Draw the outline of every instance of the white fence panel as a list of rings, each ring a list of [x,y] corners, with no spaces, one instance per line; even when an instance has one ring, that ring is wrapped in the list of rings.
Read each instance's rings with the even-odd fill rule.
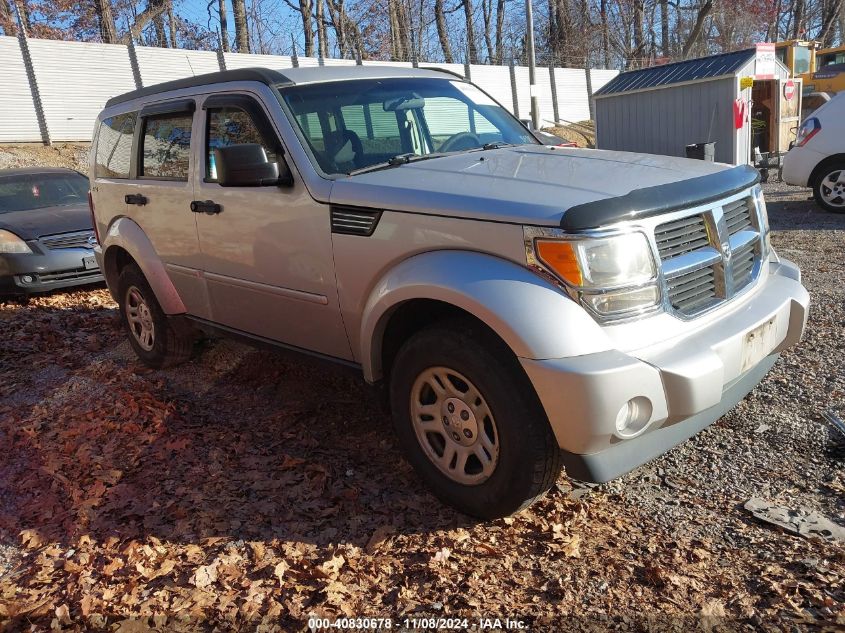
[[[96,117],[110,97],[135,89],[127,47],[123,46],[50,40],[28,40],[51,140],[56,141],[90,139]]]
[[[136,51],[143,85],[148,86],[164,82],[212,72],[218,72],[220,68],[216,52],[206,51],[193,51],[181,49],[171,49],[155,47],[137,46]]]
[[[394,66],[408,68],[412,68],[413,64],[410,62],[388,61],[368,60],[363,60],[361,64],[368,66]]]
[[[517,97],[519,118],[523,120],[530,119],[531,115],[530,87],[529,70],[527,67],[518,66],[514,67],[517,90]]]
[[[352,66],[356,65],[356,60],[352,59],[344,59],[340,58],[336,59],[328,58],[323,58],[323,66]]]
[[[513,113],[513,101],[511,87],[510,76],[508,67],[502,66],[493,66],[471,65],[470,72],[472,82],[479,86],[488,93],[504,107],[509,111]]]
[[[37,142],[42,140],[23,60],[17,38],[8,36],[0,36],[0,142]]]
[[[290,56],[285,56],[254,54],[228,53],[224,53],[224,58],[227,70],[257,67],[261,67],[280,70],[294,67]]]
[[[576,122],[589,119],[589,109],[587,99],[586,79],[584,70],[578,69],[565,69],[557,68],[555,74],[560,118],[564,121]]]
[[[552,90],[549,69],[546,67],[538,67],[536,70],[536,94],[538,98],[539,122],[541,127],[546,127],[554,125],[554,106],[552,96]],[[527,114],[530,116],[530,106]]]
[[[464,77],[465,75],[465,69],[463,64],[453,63],[436,63],[420,62],[420,68],[434,68],[446,70]]]

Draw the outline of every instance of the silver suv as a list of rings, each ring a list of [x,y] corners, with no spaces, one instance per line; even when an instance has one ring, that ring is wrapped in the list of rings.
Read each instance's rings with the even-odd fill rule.
[[[554,483],[563,465],[572,478],[606,482],[663,453],[718,419],[758,383],[783,351],[801,340],[809,301],[796,266],[778,257],[770,245],[765,205],[754,169],[665,157],[543,146],[501,106],[470,82],[442,71],[376,67],[231,70],[148,87],[111,99],[98,119],[90,164],[92,207],[99,239],[98,260],[117,301],[131,345],[145,364],[162,368],[190,358],[198,332],[214,330],[272,343],[358,368],[368,382],[386,387],[400,444],[419,475],[442,500],[471,515],[489,519],[522,509]]]

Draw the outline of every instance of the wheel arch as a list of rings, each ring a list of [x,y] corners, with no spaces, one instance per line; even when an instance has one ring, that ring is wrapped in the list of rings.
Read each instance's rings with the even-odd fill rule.
[[[825,169],[835,164],[840,164],[845,165],[845,153],[840,153],[838,154],[834,154],[827,157],[818,163],[811,173],[810,177],[808,180],[808,186],[814,188],[817,183],[817,179],[823,175]]]
[[[114,296],[117,286],[117,280],[123,267],[129,263],[136,263],[146,278],[165,314],[172,315],[185,313],[186,309],[162,262],[149,239],[138,224],[126,217],[122,217],[113,222],[105,236],[102,243],[104,275],[110,290]]]
[[[386,376],[392,359],[404,340],[420,329],[450,316],[468,316],[493,332],[516,356],[536,359],[575,356],[611,349],[610,341],[592,318],[564,292],[525,267],[504,259],[476,252],[441,250],[413,256],[389,270],[375,286],[365,306],[361,322],[361,360],[365,378],[372,383]]]

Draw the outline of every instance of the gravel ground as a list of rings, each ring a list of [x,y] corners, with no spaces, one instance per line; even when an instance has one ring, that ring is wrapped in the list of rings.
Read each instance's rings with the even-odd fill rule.
[[[114,305],[102,289],[37,298],[28,307],[0,303],[0,325],[27,330],[10,344],[23,356],[0,372],[13,386],[0,392],[0,416],[16,423],[0,424],[0,449],[16,458],[0,465],[0,625],[4,598],[50,607],[47,622],[70,604],[71,620],[91,610],[90,593],[115,613],[145,615],[143,604],[170,612],[183,585],[197,584],[196,575],[173,573],[172,581],[151,580],[142,561],[138,572],[76,574],[63,562],[47,564],[45,555],[68,561],[82,548],[81,534],[106,544],[119,539],[120,556],[132,560],[135,540],[182,553],[198,545],[244,551],[246,542],[298,553],[277,563],[262,563],[250,571],[253,584],[273,569],[289,599],[281,600],[284,621],[300,626],[306,609],[325,613],[451,615],[480,612],[493,616],[591,617],[569,621],[569,629],[641,628],[642,618],[672,617],[675,628],[711,627],[711,616],[731,630],[767,627],[786,630],[819,622],[845,625],[845,550],[841,545],[797,537],[752,518],[741,506],[753,496],[793,509],[814,510],[845,526],[845,444],[820,417],[827,407],[845,413],[845,215],[825,214],[807,199],[809,191],[769,182],[765,187],[775,249],[800,265],[813,301],[806,336],[736,408],[701,434],[633,473],[603,486],[586,487],[563,476],[547,498],[513,519],[478,525],[434,502],[399,458],[387,423],[374,398],[356,380],[229,341],[212,341],[197,359],[177,369],[153,373],[139,367],[118,329]],[[39,436],[44,456],[52,419],[82,426],[89,419],[118,420],[161,410],[152,417],[158,436],[135,458],[132,434],[112,463],[99,456],[98,467],[124,470],[123,483],[108,482],[99,515],[88,507],[59,526],[27,505],[74,483],[72,455],[58,466],[47,457],[39,472],[51,475],[37,487],[28,475],[29,436]],[[282,445],[285,464],[302,464],[309,482],[330,474],[325,489],[304,502],[284,489],[282,510],[265,509],[267,484],[257,485],[261,456],[272,455]],[[343,574],[296,569],[306,559],[335,561],[339,551],[348,561]],[[56,447],[87,455],[90,447],[74,448],[77,436],[58,426]],[[217,608],[247,586],[221,582]],[[67,505],[76,507],[92,484],[68,492]],[[99,548],[91,568],[115,558],[115,551]],[[313,585],[321,573],[346,590]],[[128,502],[116,492],[132,483],[135,501]],[[281,565],[291,565],[292,581],[278,573]],[[370,452],[348,451],[349,445],[378,447]],[[20,546],[37,531],[39,545]],[[373,528],[373,518],[388,518],[386,526]],[[212,622],[206,594],[201,611]],[[537,619],[536,629],[560,630]],[[148,399],[136,405],[130,401],[139,392]],[[202,480],[172,472],[184,468]],[[9,150],[0,147],[0,169]],[[278,464],[264,474],[278,478]],[[346,514],[350,498],[356,510]]]

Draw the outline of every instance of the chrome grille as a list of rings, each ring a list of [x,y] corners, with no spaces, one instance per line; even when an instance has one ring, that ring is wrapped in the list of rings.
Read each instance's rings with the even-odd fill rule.
[[[72,248],[86,248],[91,249],[94,245],[94,231],[82,231],[78,232],[66,233],[44,236],[40,238],[40,242],[47,248],[52,250]]]
[[[734,235],[742,230],[748,229],[753,230],[752,219],[753,199],[749,197],[726,204],[723,208],[723,211],[729,235]]]
[[[716,279],[714,266],[707,266],[666,280],[669,301],[674,309],[686,315],[690,315],[708,307],[718,301],[716,293]]]
[[[661,259],[666,260],[695,250],[709,244],[706,225],[702,216],[696,215],[679,219],[659,226],[654,233]]]
[[[666,301],[675,313],[686,318],[691,318],[729,300],[752,283],[759,273],[765,242],[753,197],[747,196],[708,208],[691,210],[689,214],[675,213],[670,221],[657,225],[654,230],[654,239],[660,258]]]
[[[739,290],[746,286],[752,280],[752,276],[755,262],[755,255],[753,245],[749,245],[732,254],[732,273],[734,289]]]

